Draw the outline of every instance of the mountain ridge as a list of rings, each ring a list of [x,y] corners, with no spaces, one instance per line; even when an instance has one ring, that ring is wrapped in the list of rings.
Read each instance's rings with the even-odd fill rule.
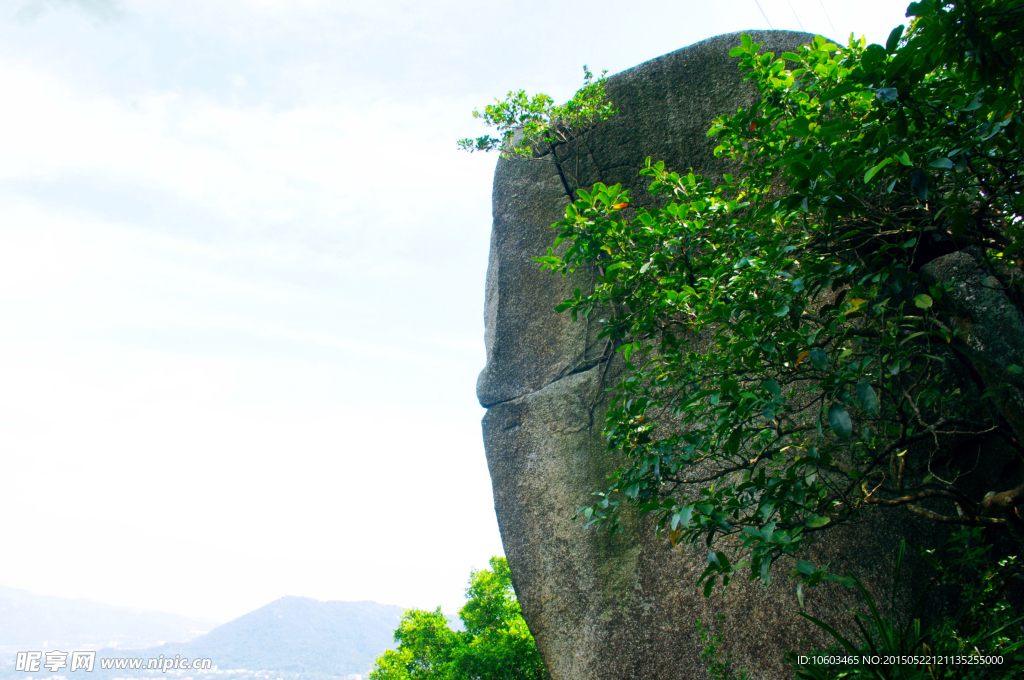
[[[26,590],[0,586],[0,651],[15,649],[37,649],[42,644],[49,648],[74,646],[79,649],[94,649],[106,647],[122,650],[128,648],[154,646],[166,641],[190,641],[215,628],[219,623],[213,620],[145,609],[106,604],[83,598],[67,598],[34,594]]]
[[[393,645],[393,636],[403,612],[400,607],[368,601],[322,601],[300,596],[286,596],[224,624],[189,642],[171,643],[145,649],[132,650],[131,655],[138,658],[173,657],[177,655],[186,659],[209,658],[220,671],[232,670],[265,671],[336,677],[366,674],[378,655]],[[103,649],[96,656],[124,656],[124,650]]]

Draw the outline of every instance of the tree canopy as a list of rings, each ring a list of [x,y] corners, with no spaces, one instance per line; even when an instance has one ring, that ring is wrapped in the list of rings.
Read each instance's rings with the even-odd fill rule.
[[[546,680],[547,674],[516,600],[506,559],[495,557],[490,560],[490,569],[472,572],[466,593],[468,601],[458,614],[466,630],[454,632],[439,607],[436,611],[407,610],[394,636],[399,648],[386,652],[378,658],[369,680]]]

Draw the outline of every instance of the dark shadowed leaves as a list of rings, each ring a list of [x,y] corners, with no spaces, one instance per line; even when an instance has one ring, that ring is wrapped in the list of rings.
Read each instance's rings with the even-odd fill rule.
[[[821,348],[815,348],[810,351],[809,356],[810,361],[815,368],[822,371],[826,370],[828,363],[828,359],[826,354]]]
[[[867,412],[872,415],[878,415],[879,411],[879,401],[877,395],[871,385],[866,380],[862,380],[857,383],[857,392],[860,403],[862,407]]]
[[[845,406],[840,403],[836,402],[829,407],[828,414],[828,422],[833,431],[843,440],[849,440],[852,435],[853,428],[851,419]]]
[[[928,177],[926,172],[920,168],[914,171],[911,180],[911,189],[915,197],[922,201],[926,201],[928,197]]]

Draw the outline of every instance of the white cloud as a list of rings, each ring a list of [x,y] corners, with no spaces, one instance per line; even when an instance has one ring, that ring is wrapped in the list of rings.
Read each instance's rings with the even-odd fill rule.
[[[463,514],[464,503],[491,507],[472,387],[482,360],[479,325],[490,169],[453,153],[452,110],[465,102],[269,109],[162,91],[122,99],[76,86],[19,60],[0,56],[0,87],[20,104],[0,112],[0,155],[0,286],[11,293],[0,302],[6,322],[0,332],[0,446],[11,453],[21,490],[0,500],[0,522],[28,546],[47,532],[64,532],[75,545],[79,574],[69,574],[62,562],[30,560],[3,568],[0,579],[35,590],[230,618],[280,595],[296,594],[457,608],[468,569],[500,549],[491,512]],[[410,549],[435,560],[430,583],[411,581],[400,574]],[[401,540],[414,515],[451,535],[479,536],[458,546],[412,529]],[[475,278],[458,309],[445,308],[446,285],[472,271]],[[453,200],[450,188],[418,179],[434,176],[482,197],[475,207]],[[199,555],[162,547],[185,542],[203,547]],[[87,527],[93,542],[72,541],[79,527]],[[423,259],[447,249],[452,262]],[[153,580],[180,585],[152,591]],[[432,321],[424,296],[437,303]],[[240,578],[238,560],[250,565]]]
[[[115,20],[121,16],[123,9],[121,3],[117,0],[27,0],[18,11],[16,15],[22,21],[31,22],[36,20],[49,10],[69,8],[77,9],[94,18],[104,22]]]

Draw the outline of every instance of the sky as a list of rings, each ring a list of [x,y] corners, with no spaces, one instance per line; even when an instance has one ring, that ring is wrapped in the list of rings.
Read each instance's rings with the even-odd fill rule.
[[[475,380],[484,363],[482,314],[494,155],[459,153],[454,140],[485,133],[470,111],[519,87],[567,100],[581,84],[582,65],[614,73],[719,33],[773,27],[881,42],[902,19],[907,2],[815,0],[650,0],[646,3],[435,0],[1,0],[0,9],[0,452],[6,484],[0,498],[0,586],[227,621],[287,594],[459,611],[470,571],[502,552],[480,432]]]

